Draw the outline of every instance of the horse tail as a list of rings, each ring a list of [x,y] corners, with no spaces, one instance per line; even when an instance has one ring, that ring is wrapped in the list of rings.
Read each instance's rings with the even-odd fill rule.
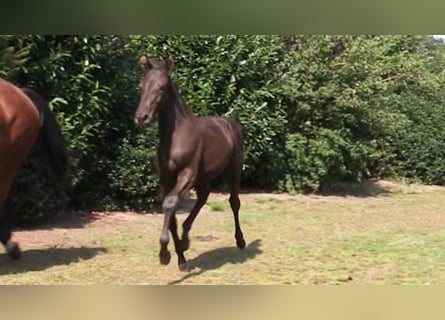
[[[243,126],[239,119],[236,115],[234,115],[229,118],[229,121],[234,131],[236,137],[241,144],[241,148],[243,148],[244,140],[243,130]]]
[[[234,137],[234,147],[235,145],[234,153],[233,157],[234,157],[233,161],[235,161],[235,165],[238,169],[240,174],[242,173],[244,160],[243,157],[245,147],[244,145],[244,141],[243,126],[241,122],[237,116],[233,114],[228,120],[232,128],[232,130]]]
[[[61,128],[54,114],[52,113],[46,100],[34,91],[28,88],[22,88],[23,92],[29,97],[39,111],[41,124],[41,129],[37,144],[44,149],[52,171],[60,178],[66,171],[68,163],[68,152],[67,143],[62,133]]]

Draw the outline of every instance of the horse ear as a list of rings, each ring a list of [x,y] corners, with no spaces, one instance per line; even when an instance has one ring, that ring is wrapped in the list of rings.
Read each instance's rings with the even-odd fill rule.
[[[153,65],[151,61],[146,55],[142,55],[139,60],[141,68],[145,72],[152,68]]]
[[[173,59],[171,55],[169,55],[166,60],[165,63],[165,65],[167,69],[169,74],[171,74],[171,72],[173,68],[173,63],[174,65]]]

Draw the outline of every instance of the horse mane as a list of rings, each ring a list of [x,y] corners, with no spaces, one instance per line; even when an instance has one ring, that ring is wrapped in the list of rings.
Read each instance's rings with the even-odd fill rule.
[[[180,107],[181,111],[185,113],[184,115],[194,115],[193,111],[191,109],[186,101],[180,92],[179,88],[174,81],[170,78],[170,83],[173,94],[178,103],[178,104]]]

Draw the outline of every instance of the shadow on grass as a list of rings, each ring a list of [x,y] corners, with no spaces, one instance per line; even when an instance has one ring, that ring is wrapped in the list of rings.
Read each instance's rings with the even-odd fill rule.
[[[62,211],[46,219],[37,223],[30,225],[25,225],[19,226],[14,228],[14,231],[21,231],[44,230],[49,230],[58,228],[71,229],[78,229],[83,228],[87,225],[96,221],[102,219],[101,214],[91,211]]]
[[[235,247],[225,247],[206,252],[188,261],[186,269],[190,272],[179,279],[170,282],[167,284],[178,284],[190,278],[198,276],[208,271],[217,269],[228,263],[235,264],[245,263],[248,260],[253,259],[264,251],[260,250],[261,240],[257,239],[249,244],[245,249],[241,250]],[[194,269],[201,269],[195,272]]]
[[[11,260],[6,253],[0,254],[0,275],[13,274],[21,273],[31,271],[41,271],[57,265],[68,265],[83,260],[91,259],[98,254],[106,251],[106,249],[101,247],[95,247],[91,248],[87,247],[74,247],[72,248],[53,248],[29,250],[23,251],[21,259],[17,261]]]
[[[340,183],[335,186],[322,191],[317,194],[327,196],[341,196],[345,197],[349,196],[360,197],[373,197],[390,194],[391,190],[380,185],[379,185],[378,181],[370,179],[372,180],[367,180],[361,183]]]

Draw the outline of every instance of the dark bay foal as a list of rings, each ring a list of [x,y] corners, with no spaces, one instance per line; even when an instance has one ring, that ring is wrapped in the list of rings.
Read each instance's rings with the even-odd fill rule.
[[[156,157],[157,169],[160,176],[160,183],[165,195],[162,206],[164,217],[164,222],[160,238],[161,249],[159,255],[161,264],[169,264],[171,257],[167,247],[169,240],[169,229],[173,239],[180,269],[184,268],[186,261],[183,253],[189,248],[189,232],[194,220],[202,207],[206,202],[210,192],[209,182],[219,177],[224,178],[230,190],[230,204],[234,216],[236,245],[241,249],[246,248],[238,217],[240,205],[240,201],[238,195],[242,169],[243,137],[242,126],[236,117],[225,118],[215,117],[198,117],[193,114],[179,93],[170,76],[174,60],[170,57],[164,62],[152,60],[143,55],[140,59],[140,64],[145,74],[140,86],[141,92],[140,102],[135,115],[135,124],[141,127],[149,124],[157,112],[158,116],[160,139]],[[183,223],[183,231],[181,239],[177,230],[176,209],[181,198],[194,186],[197,194],[197,200],[189,215]]]

